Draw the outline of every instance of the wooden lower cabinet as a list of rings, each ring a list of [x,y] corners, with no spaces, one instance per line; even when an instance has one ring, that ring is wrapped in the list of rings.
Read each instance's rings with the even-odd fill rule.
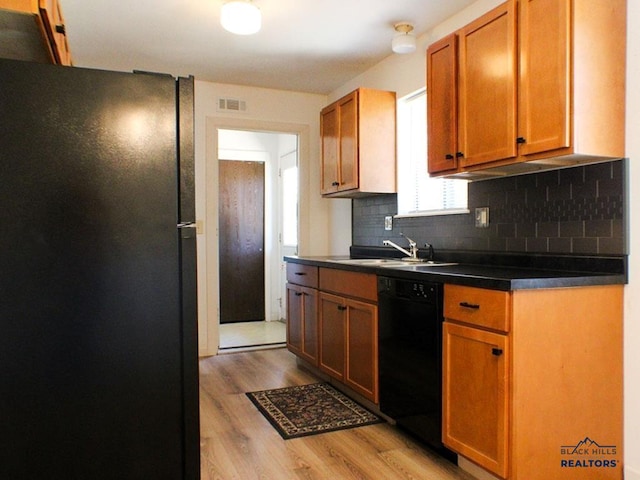
[[[346,324],[347,320],[346,309],[343,298],[333,295],[321,292],[319,296],[320,340],[320,354],[319,365],[321,369],[333,377],[339,380],[344,380],[345,366],[345,354]]]
[[[623,416],[622,359],[623,285],[614,285],[524,290],[505,292],[445,284],[444,304],[443,387],[443,442],[451,449],[499,477],[512,480],[574,479],[579,480],[621,480],[623,476]]]
[[[378,321],[377,305],[340,296],[320,291],[319,296],[320,342],[320,355],[319,368],[373,402],[378,403],[377,325]]]
[[[290,351],[316,366],[318,365],[318,336],[317,305],[318,297],[316,289],[305,287],[299,285],[287,283],[287,346]]]
[[[452,449],[494,473],[504,478],[507,472],[508,405],[507,384],[509,351],[506,335],[499,334],[448,322],[444,323],[443,343],[444,368],[443,377],[443,442]]]
[[[375,403],[378,403],[378,351],[377,347],[378,329],[377,305],[351,300],[347,300],[347,318],[346,360],[345,383],[354,390]]]
[[[296,355],[374,403],[378,403],[378,337],[377,282],[375,274],[325,268],[288,262],[287,267],[287,348]]]

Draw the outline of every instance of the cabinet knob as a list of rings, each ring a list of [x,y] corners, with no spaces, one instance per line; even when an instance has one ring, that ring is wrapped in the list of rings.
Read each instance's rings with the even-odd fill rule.
[[[519,137],[516,139],[516,143],[518,144],[522,144],[526,143],[526,139],[523,137]]]
[[[347,310],[347,307],[346,306],[338,305],[337,308],[339,311],[343,311]]]
[[[476,310],[480,308],[480,305],[476,304],[472,304],[467,302],[461,302],[458,304],[462,307],[472,309],[476,309]]]
[[[294,272],[295,275],[302,276],[306,275],[306,273],[304,272]]]
[[[333,183],[332,181],[332,186],[339,186],[339,182],[335,181]]]
[[[502,355],[503,351],[502,349],[496,348],[492,348],[492,354],[496,356],[498,356]]]
[[[59,24],[55,26],[55,29],[56,33],[60,33],[61,34],[66,35],[66,28],[64,24]]]
[[[295,292],[295,296],[300,296],[305,295],[301,292]]]
[[[451,154],[446,154],[445,157],[445,159],[450,160],[454,159],[454,156]]]
[[[456,157],[461,158],[459,157],[464,157],[464,156],[463,152],[456,152]]]

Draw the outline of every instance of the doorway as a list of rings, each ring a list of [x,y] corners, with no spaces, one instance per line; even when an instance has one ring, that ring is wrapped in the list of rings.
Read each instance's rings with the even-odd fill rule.
[[[284,288],[286,281],[283,256],[297,253],[298,209],[297,191],[298,135],[278,132],[218,129],[218,169],[219,173],[218,234],[219,272],[220,350],[235,350],[284,344],[286,340]]]

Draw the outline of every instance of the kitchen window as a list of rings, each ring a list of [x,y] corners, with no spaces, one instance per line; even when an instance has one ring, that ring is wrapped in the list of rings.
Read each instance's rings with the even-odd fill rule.
[[[435,178],[430,177],[427,170],[427,138],[426,107],[426,91],[423,89],[398,100],[398,176],[397,180],[398,190],[397,200],[398,204],[398,217],[451,214],[468,213],[467,194],[467,180]]]

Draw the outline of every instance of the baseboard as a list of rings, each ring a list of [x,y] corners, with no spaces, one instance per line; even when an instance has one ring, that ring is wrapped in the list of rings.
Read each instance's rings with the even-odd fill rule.
[[[219,347],[218,352],[219,355],[233,353],[237,353],[261,350],[283,348],[287,347],[285,343],[271,343],[273,344],[252,345],[248,346],[228,347]]]
[[[501,480],[495,476],[473,463],[461,456],[458,456],[458,467],[471,475],[476,479],[479,480]]]
[[[640,480],[640,470],[627,466],[625,466],[624,472],[624,476],[625,480]]]

